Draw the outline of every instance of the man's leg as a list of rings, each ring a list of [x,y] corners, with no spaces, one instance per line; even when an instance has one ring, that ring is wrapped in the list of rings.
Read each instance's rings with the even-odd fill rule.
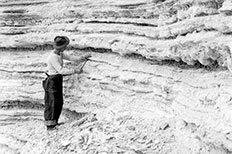
[[[58,121],[62,112],[63,106],[63,97],[61,92],[60,94],[58,94],[56,98],[57,100],[55,106],[55,118],[57,125],[58,123]]]
[[[56,125],[55,114],[55,103],[54,92],[48,91],[46,92],[45,93],[45,108],[44,113],[45,125],[48,127],[54,127]]]

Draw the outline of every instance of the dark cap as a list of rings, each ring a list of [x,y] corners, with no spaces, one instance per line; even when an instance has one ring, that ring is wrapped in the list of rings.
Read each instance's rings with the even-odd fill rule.
[[[64,36],[56,36],[54,40],[53,46],[55,49],[59,49],[65,47],[69,44],[70,41],[68,37]]]

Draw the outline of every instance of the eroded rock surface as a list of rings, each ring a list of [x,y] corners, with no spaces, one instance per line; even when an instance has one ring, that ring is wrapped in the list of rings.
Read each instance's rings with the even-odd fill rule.
[[[99,0],[95,1],[85,0],[81,1],[71,0],[64,1],[58,0],[47,1],[43,0],[34,1],[25,0],[5,1],[0,2],[0,47],[2,51],[0,55],[0,68],[1,114],[0,149],[5,153],[94,153],[125,153],[146,154],[159,153],[184,154],[189,153],[214,154],[225,154],[232,153],[232,141],[231,130],[232,126],[231,101],[232,75],[227,69],[226,58],[231,47],[231,16],[230,1],[208,0],[203,1],[197,0],[188,1],[172,0],[135,0],[131,1]],[[17,112],[5,106],[12,101],[20,102],[29,101],[23,104],[43,103],[43,90],[41,84],[42,79],[46,77],[43,72],[46,66],[44,60],[52,48],[52,40],[57,35],[67,35],[71,41],[67,53],[78,56],[90,51],[93,55],[86,65],[82,74],[69,76],[64,78],[64,89],[65,107],[75,111],[93,113],[80,119],[68,120],[72,112],[63,111],[63,116],[66,123],[54,132],[47,133],[43,124],[42,109],[36,111],[21,109]],[[74,63],[65,62],[66,67],[75,67]],[[14,123],[9,125],[6,119],[13,118]],[[25,119],[18,122],[19,119]]]

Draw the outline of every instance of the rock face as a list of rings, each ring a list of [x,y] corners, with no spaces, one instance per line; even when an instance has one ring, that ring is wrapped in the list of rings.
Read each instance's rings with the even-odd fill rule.
[[[59,150],[70,153],[74,152],[87,153],[173,153],[184,154],[189,153],[214,154],[223,154],[232,153],[232,113],[231,74],[227,69],[226,59],[231,48],[231,36],[232,29],[230,0],[224,0],[116,0],[99,0],[95,1],[85,0],[80,1],[72,0],[63,1],[59,0],[19,0],[11,1],[5,0],[0,3],[0,47],[2,51],[0,55],[0,78],[1,102],[8,100],[25,100],[42,102],[43,96],[43,90],[41,86],[41,81],[45,76],[43,72],[46,66],[44,60],[52,48],[52,41],[56,35],[67,35],[71,41],[67,53],[79,56],[86,52],[90,52],[94,55],[87,63],[82,74],[69,76],[64,78],[65,107],[78,111],[83,110],[96,113],[97,121],[88,121],[80,128],[72,124],[65,125],[61,132],[68,134],[58,147],[52,144],[54,154]],[[21,142],[19,147],[25,145],[23,150],[18,149],[15,151],[27,153],[26,148],[35,148],[41,144]],[[50,153],[41,146],[37,153]],[[66,67],[76,67],[73,63],[66,62]],[[1,133],[8,130],[6,125]],[[81,135],[74,135],[78,130]],[[67,132],[68,127],[73,129]]]

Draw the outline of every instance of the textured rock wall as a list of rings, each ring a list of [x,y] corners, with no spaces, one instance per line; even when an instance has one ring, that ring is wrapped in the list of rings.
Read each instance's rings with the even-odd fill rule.
[[[132,116],[137,119],[133,124],[138,127],[141,119],[145,126],[144,130],[152,136],[157,136],[158,143],[153,140],[152,147],[156,149],[146,147],[145,153],[153,152],[160,153],[211,153],[232,153],[231,128],[232,122],[231,107],[231,84],[232,76],[227,70],[226,58],[231,47],[231,5],[229,0],[184,0],[136,0],[130,1],[120,0],[116,1],[110,0],[106,1],[102,0],[93,1],[87,0],[80,1],[72,0],[65,1],[55,0],[48,1],[42,0],[31,0],[9,1],[5,0],[0,3],[0,47],[2,51],[0,55],[0,79],[1,101],[10,100],[37,100],[42,101],[43,95],[41,80],[45,77],[43,73],[45,66],[44,60],[52,47],[52,40],[57,35],[67,35],[71,40],[68,53],[78,56],[86,52],[92,52],[93,56],[84,69],[83,74],[65,77],[65,106],[79,111],[83,106],[93,112],[97,112],[98,118],[114,125],[118,122],[117,118],[123,118],[127,116]],[[65,67],[75,67],[75,64],[67,62]]]

